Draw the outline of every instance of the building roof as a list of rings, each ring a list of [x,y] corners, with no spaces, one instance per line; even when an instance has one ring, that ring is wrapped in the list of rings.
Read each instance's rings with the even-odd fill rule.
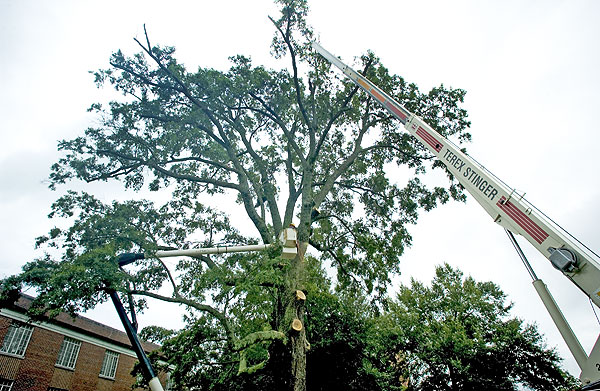
[[[131,348],[131,344],[126,333],[88,318],[78,315],[74,317],[62,311],[57,317],[51,319],[47,319],[48,322],[54,323],[70,329],[102,339],[126,347]],[[34,297],[21,293],[18,300],[14,304],[14,309],[19,310],[24,312],[31,307]],[[148,352],[156,350],[161,346],[151,342],[141,341],[143,349]]]

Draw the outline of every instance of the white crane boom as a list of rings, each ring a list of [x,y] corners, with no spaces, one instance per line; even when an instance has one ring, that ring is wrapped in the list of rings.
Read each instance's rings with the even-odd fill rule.
[[[331,63],[337,67],[351,80],[403,124],[408,131],[424,146],[438,158],[492,218],[497,223],[509,231],[522,235],[561,272],[592,300],[595,305],[600,307],[600,260],[598,256],[570,236],[519,195],[446,138],[437,132],[420,118],[409,111],[366,78],[352,69],[315,42],[312,47]],[[582,379],[586,384],[600,380],[600,343],[596,343],[589,358],[583,350],[542,282],[535,277],[534,285],[582,370]]]

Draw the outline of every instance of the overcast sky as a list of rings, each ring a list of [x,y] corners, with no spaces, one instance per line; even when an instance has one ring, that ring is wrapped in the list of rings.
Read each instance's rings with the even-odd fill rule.
[[[368,1],[330,0],[312,2],[309,19],[324,47],[347,62],[371,49],[389,69],[426,91],[439,84],[467,90],[465,105],[470,117],[473,140],[467,147],[470,154],[511,186],[526,194],[526,198],[597,252],[600,248],[598,231],[600,184],[599,126],[597,120],[600,104],[600,1]],[[57,140],[74,137],[95,121],[86,111],[90,104],[103,99],[108,92],[96,89],[89,71],[107,67],[111,52],[120,49],[130,54],[137,50],[132,38],[142,36],[144,22],[154,43],[177,46],[177,56],[190,70],[200,66],[227,69],[229,55],[249,54],[256,64],[273,64],[268,52],[273,29],[266,15],[277,15],[270,0],[170,1],[64,1],[0,0],[0,241],[3,253],[0,263],[0,278],[19,272],[21,265],[34,258],[33,240],[55,224],[46,218],[50,205],[67,187],[51,193],[45,184],[50,165],[58,159]],[[411,277],[429,282],[435,266],[445,261],[480,280],[491,280],[500,285],[514,303],[514,315],[538,324],[549,345],[558,348],[569,371],[578,377],[579,371],[537,296],[525,270],[504,233],[471,198],[464,204],[450,203],[422,216],[418,225],[412,229],[415,242],[402,261],[403,274],[395,284],[407,283]],[[519,239],[536,272],[547,284],[587,352],[597,339],[600,328],[587,299],[523,239]],[[182,323],[175,316],[165,317],[164,308],[154,304],[140,323],[176,327]],[[123,193],[117,185],[80,186],[106,200],[141,197],[136,193]],[[104,306],[88,316],[119,328],[118,319],[110,307]]]

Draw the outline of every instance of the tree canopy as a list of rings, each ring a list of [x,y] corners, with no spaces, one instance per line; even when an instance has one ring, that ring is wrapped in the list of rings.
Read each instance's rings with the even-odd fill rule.
[[[574,390],[581,384],[559,368],[561,360],[554,349],[546,347],[536,325],[526,324],[521,320],[510,315],[511,304],[507,302],[506,295],[492,282],[479,282],[446,264],[437,267],[435,277],[427,284],[414,280],[407,286],[401,286],[396,297],[390,300],[386,310],[372,308],[363,294],[340,296],[329,291],[330,282],[316,258],[308,257],[307,262],[313,282],[306,287],[311,300],[307,304],[306,327],[311,346],[307,354],[307,389],[314,390],[435,390]],[[201,389],[233,390],[274,389],[281,386],[275,374],[283,369],[281,363],[270,362],[260,371],[240,376],[206,364],[211,354],[217,356],[222,354],[212,348],[217,334],[211,325],[202,324],[177,335],[151,327],[143,331],[142,335],[163,345],[162,358],[175,367],[173,374],[178,383]]]
[[[506,303],[506,295],[493,282],[477,282],[471,277],[465,277],[461,271],[446,264],[437,267],[435,276],[429,287],[412,278],[410,286],[402,286],[388,313],[376,320],[377,331],[373,332],[376,362],[374,367],[384,382],[384,389],[431,390],[506,390],[530,389],[537,390],[566,390],[575,388],[576,380],[561,370],[559,364],[561,360],[555,350],[547,348],[535,325],[525,325],[522,320],[508,316],[511,305]]]
[[[308,248],[334,275],[329,287],[340,295],[361,292],[373,303],[384,298],[391,274],[399,272],[400,257],[411,240],[408,227],[416,222],[419,214],[451,199],[464,200],[462,190],[449,173],[446,186],[431,186],[421,179],[429,170],[445,170],[397,121],[341,76],[309,46],[314,37],[305,19],[309,9],[305,0],[276,0],[281,14],[271,19],[275,35],[270,48],[281,67],[272,69],[253,64],[249,57],[233,56],[229,71],[201,67],[192,72],[176,59],[174,47],[153,45],[148,34],[137,42],[141,51],[130,56],[118,50],[109,59],[109,67],[93,73],[98,86],[109,85],[122,94],[121,100],[91,104],[90,110],[98,114],[99,124],[86,129],[80,137],[58,142],[64,156],[52,167],[50,177],[52,189],[78,179],[87,182],[118,181],[127,188],[167,193],[170,200],[162,206],[147,200],[103,203],[92,194],[69,192],[53,203],[50,218],[65,218],[70,227],[59,226],[37,240],[37,245],[49,250],[46,255],[27,264],[20,275],[3,280],[4,291],[31,285],[40,293],[33,308],[38,311],[84,311],[107,299],[108,288],[134,296],[139,309],[145,306],[144,298],[152,297],[184,306],[188,311],[186,336],[210,328],[213,348],[221,354],[189,357],[241,374],[255,371],[276,360],[288,363],[279,383],[303,391],[306,383],[306,358],[310,343],[305,325],[305,304],[296,294],[307,290],[312,277],[304,257]],[[469,140],[467,113],[461,106],[466,91],[439,86],[424,94],[415,85],[389,72],[372,52],[355,60],[363,74],[446,137],[460,141]],[[180,259],[173,271],[152,255],[156,250],[256,243],[274,244],[273,249],[262,253]],[[279,258],[278,238],[283,229],[293,224],[298,232],[298,256],[290,262]],[[115,256],[124,252],[144,252],[148,257],[123,271],[114,264]],[[256,235],[242,235],[240,228],[251,224]],[[294,320],[300,322],[300,330],[289,327]],[[236,204],[223,202],[231,194]],[[170,285],[170,293],[158,289]],[[401,177],[397,167],[406,167]]]

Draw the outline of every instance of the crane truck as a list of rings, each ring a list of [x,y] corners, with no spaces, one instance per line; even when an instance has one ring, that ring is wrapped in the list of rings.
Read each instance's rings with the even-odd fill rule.
[[[581,371],[580,378],[587,390],[600,389],[600,337],[596,342],[589,355],[585,352],[544,283],[537,277],[520,248],[513,233],[521,235],[535,247],[558,270],[581,290],[595,305],[600,307],[600,257],[557,225],[526,200],[471,157],[462,151],[452,142],[437,132],[419,117],[408,110],[369,80],[348,66],[317,43],[313,42],[312,47],[328,61],[339,69],[353,82],[404,125],[405,129],[446,166],[448,170],[491,217],[493,221],[504,228],[532,278],[534,287],[574,357]]]

